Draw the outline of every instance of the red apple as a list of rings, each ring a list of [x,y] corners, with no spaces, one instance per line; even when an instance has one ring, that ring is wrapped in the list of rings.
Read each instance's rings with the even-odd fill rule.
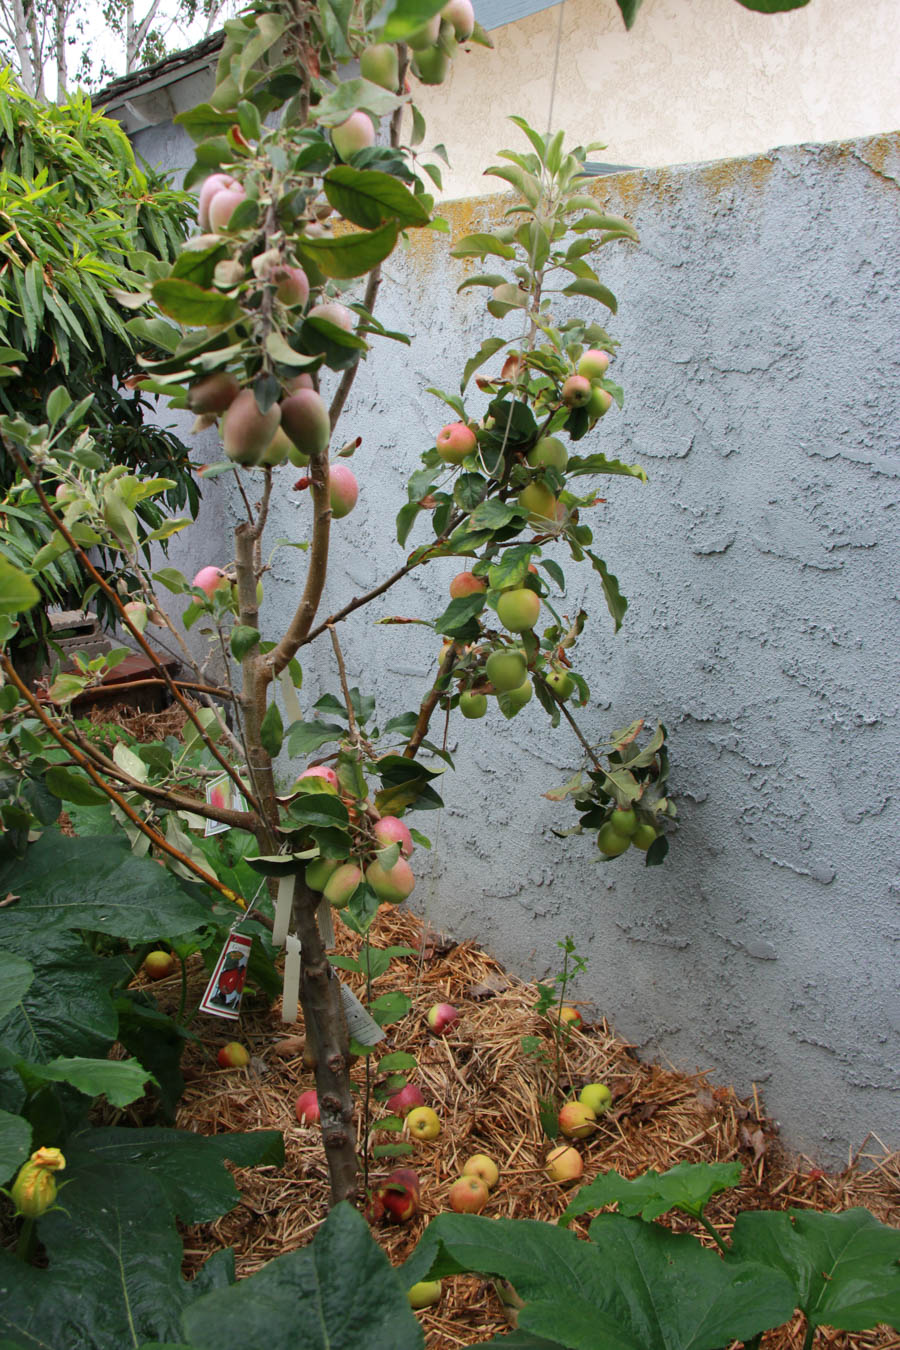
[[[589,349],[582,356],[576,365],[577,373],[591,380],[602,378],[606,374],[609,364],[609,355],[604,351],[596,349]]]
[[[562,393],[562,401],[568,408],[579,408],[588,404],[593,390],[589,379],[581,375],[572,375],[564,383]]]
[[[336,772],[328,766],[324,765],[316,765],[310,767],[299,775],[298,782],[307,778],[320,778],[337,791],[338,786],[338,780]]]
[[[489,1198],[488,1186],[480,1177],[472,1175],[464,1175],[457,1179],[451,1187],[448,1196],[451,1209],[458,1213],[480,1213],[487,1203]]]
[[[354,314],[345,306],[336,302],[325,302],[312,307],[307,317],[321,319],[348,332],[353,330]]]
[[[560,1131],[569,1138],[584,1138],[593,1133],[593,1127],[596,1121],[596,1116],[593,1110],[582,1102],[578,1101],[573,1101],[565,1104],[560,1111],[558,1119]]]
[[[396,1221],[402,1223],[406,1222],[418,1212],[420,1207],[420,1185],[418,1176],[412,1169],[398,1168],[376,1187],[376,1195],[386,1213]]]
[[[295,1107],[295,1113],[298,1120],[301,1124],[316,1124],[320,1118],[317,1094],[313,1088],[299,1095]]]
[[[373,833],[381,845],[386,847],[394,843],[399,843],[401,856],[408,858],[414,849],[412,837],[408,828],[399,818],[392,816],[386,816],[377,821],[373,829]]]
[[[402,857],[391,867],[386,870],[376,858],[366,867],[366,879],[372,890],[381,901],[392,904],[400,903],[408,897],[415,885],[415,877],[408,863]]]
[[[217,1058],[218,1063],[221,1068],[245,1067],[249,1062],[250,1058],[249,1053],[243,1045],[237,1042],[232,1042],[225,1045],[218,1051]]]
[[[329,498],[333,519],[341,519],[352,511],[358,499],[359,488],[357,480],[350,468],[341,463],[331,464],[329,471]]]
[[[459,1015],[456,1009],[447,1003],[439,1003],[432,1006],[426,1015],[427,1026],[435,1034],[443,1034],[452,1024],[458,1020]]]
[[[487,584],[485,580],[471,572],[465,571],[456,575],[450,583],[449,592],[451,598],[461,598],[472,594],[486,592]]]
[[[404,1087],[387,1098],[387,1106],[395,1115],[405,1116],[414,1108],[425,1105],[425,1100],[419,1088],[415,1084],[407,1083]]]
[[[227,229],[232,216],[237,207],[245,200],[246,194],[242,185],[238,184],[236,186],[223,188],[214,193],[209,202],[209,223],[212,230],[216,232]]]
[[[229,175],[216,173],[209,176],[204,182],[200,190],[198,201],[198,223],[201,229],[205,231],[210,228],[209,208],[212,198],[220,191],[226,189],[239,189],[241,185],[237,180]]]
[[[436,445],[440,458],[448,463],[458,465],[475,449],[477,442],[474,432],[462,422],[458,422],[444,426],[436,438]]]
[[[560,1020],[572,1029],[580,1029],[583,1025],[583,1020],[579,1011],[571,1005],[563,1005],[559,1014]]]
[[[375,128],[368,114],[361,111],[356,111],[340,124],[332,128],[331,134],[333,144],[342,160],[347,160],[360,151],[373,145],[375,140]]]
[[[208,566],[201,569],[194,578],[191,585],[204,591],[207,596],[211,596],[220,586],[228,584],[227,579],[220,567]]]

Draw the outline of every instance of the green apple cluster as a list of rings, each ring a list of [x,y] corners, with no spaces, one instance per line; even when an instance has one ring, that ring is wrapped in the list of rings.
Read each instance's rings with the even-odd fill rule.
[[[616,806],[611,811],[608,818],[600,828],[597,837],[598,848],[605,857],[610,858],[623,854],[631,845],[646,853],[658,836],[658,831],[652,823],[642,818],[633,807],[624,808]]]

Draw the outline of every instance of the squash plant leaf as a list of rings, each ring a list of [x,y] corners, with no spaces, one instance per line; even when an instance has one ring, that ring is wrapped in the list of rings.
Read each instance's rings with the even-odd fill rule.
[[[675,1235],[660,1226],[606,1214],[592,1223],[589,1242],[580,1241],[569,1230],[533,1221],[515,1221],[443,1214],[433,1221],[403,1272],[405,1279],[425,1277],[435,1278],[465,1271],[499,1276],[509,1281],[524,1304],[518,1314],[520,1330],[558,1342],[572,1350],[712,1350],[784,1322],[793,1312],[795,1294],[788,1279],[756,1263],[744,1262],[730,1266],[690,1235]]]
[[[661,1174],[651,1169],[632,1180],[627,1180],[614,1170],[609,1170],[581,1189],[570,1203],[559,1221],[565,1227],[577,1216],[617,1202],[619,1214],[631,1217],[639,1215],[648,1222],[675,1208],[698,1218],[710,1197],[720,1191],[739,1184],[742,1170],[739,1163],[694,1164],[683,1162]]]
[[[797,1303],[813,1328],[823,1325],[849,1331],[861,1331],[881,1322],[900,1327],[900,1231],[882,1224],[865,1208],[854,1208],[838,1214],[799,1210],[783,1212],[746,1212],[739,1215],[733,1228],[733,1246],[728,1261],[750,1258],[784,1274],[793,1284]]]
[[[373,1238],[363,1217],[345,1201],[332,1209],[309,1246],[269,1261],[260,1271],[230,1288],[218,1289],[196,1300],[186,1311],[183,1319],[187,1340],[195,1350],[219,1350],[226,1345],[265,1345],[270,1350],[343,1350],[423,1350],[424,1335],[409,1305],[403,1282]]]

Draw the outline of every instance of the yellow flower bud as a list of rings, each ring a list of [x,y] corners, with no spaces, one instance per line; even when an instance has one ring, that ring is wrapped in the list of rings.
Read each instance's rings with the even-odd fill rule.
[[[65,1168],[65,1158],[57,1147],[42,1147],[32,1153],[31,1158],[21,1168],[10,1190],[17,1213],[27,1218],[39,1217],[52,1207],[56,1199],[57,1187],[54,1173]]]

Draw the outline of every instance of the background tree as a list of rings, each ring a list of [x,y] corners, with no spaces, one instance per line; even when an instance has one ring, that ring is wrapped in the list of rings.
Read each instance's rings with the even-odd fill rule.
[[[185,235],[189,208],[186,194],[170,189],[165,175],[138,167],[128,139],[115,123],[93,111],[82,94],[60,107],[45,104],[23,92],[8,69],[0,74],[0,214],[4,223],[0,249],[0,404],[6,412],[41,421],[47,383],[65,383],[76,400],[92,395],[97,441],[121,464],[170,477],[173,482],[165,503],[169,509],[198,508],[199,491],[188,467],[187,448],[169,432],[146,419],[151,407],[142,392],[126,388],[141,340],[128,330],[116,297],[121,287],[133,286],[151,268],[172,259]],[[83,582],[78,569],[62,556],[41,572],[39,584],[47,601],[82,603]],[[12,550],[24,560],[32,559],[49,536],[33,522],[19,520],[7,512],[0,527]],[[0,483],[9,486],[16,470],[5,454],[0,462]],[[149,529],[158,527],[162,517],[148,506]],[[43,610],[32,615],[33,632],[40,634]]]

